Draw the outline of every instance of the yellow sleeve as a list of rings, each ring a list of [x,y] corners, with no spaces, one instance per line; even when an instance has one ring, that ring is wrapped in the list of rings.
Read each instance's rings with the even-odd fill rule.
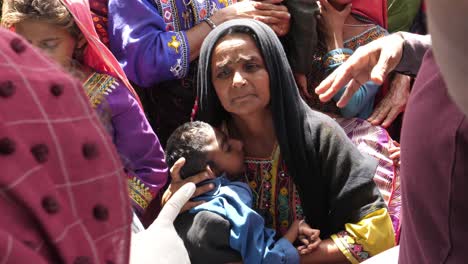
[[[359,263],[377,254],[395,246],[395,235],[390,217],[386,208],[382,208],[367,215],[356,224],[345,224],[345,230],[331,236],[331,238],[341,251],[351,263]]]

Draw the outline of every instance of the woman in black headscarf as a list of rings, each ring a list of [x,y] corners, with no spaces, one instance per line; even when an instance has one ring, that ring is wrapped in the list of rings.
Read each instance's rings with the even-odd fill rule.
[[[324,240],[319,248],[311,254],[301,257],[306,262],[342,262],[347,259],[354,264],[393,246],[395,242],[392,224],[383,200],[373,180],[377,163],[368,156],[363,156],[354,146],[336,122],[327,116],[310,109],[300,97],[293,75],[280,42],[272,30],[259,21],[241,19],[226,22],[209,34],[202,46],[199,63],[198,80],[198,113],[197,118],[225,130],[229,136],[243,141],[246,155],[247,174],[243,180],[249,183],[254,193],[255,208],[264,218],[267,225],[283,235],[294,219],[304,217],[310,226],[321,230],[321,236]]]

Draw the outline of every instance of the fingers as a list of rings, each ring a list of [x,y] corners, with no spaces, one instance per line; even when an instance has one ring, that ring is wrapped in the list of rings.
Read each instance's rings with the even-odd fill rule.
[[[262,2],[262,3],[275,4],[279,4],[283,2],[283,0],[265,0],[263,1]]]
[[[171,178],[172,176],[172,181],[175,182],[181,181],[180,172],[181,169],[185,163],[185,158],[182,157],[176,161],[170,170]]]
[[[166,221],[173,222],[179,213],[182,208],[190,198],[195,191],[196,186],[192,183],[187,183],[178,190],[169,200],[165,205],[161,211],[156,221]]]
[[[204,201],[190,201],[188,202],[184,205],[180,211],[180,213],[185,212],[195,207],[204,203],[206,202]]]
[[[373,113],[367,120],[373,125],[381,125],[383,121],[387,115],[390,111],[391,107],[387,105],[387,101],[385,100],[384,100],[380,102],[378,106]]]
[[[348,84],[353,78],[353,73],[355,65],[352,64],[347,61],[336,70],[330,75],[317,87],[315,92],[319,95],[319,99],[323,102],[326,102],[332,99],[333,96],[341,90],[341,88]]]
[[[266,2],[255,2],[254,5],[255,9],[263,11],[274,11],[278,12],[285,13],[289,14],[288,9],[286,6],[282,5],[271,4]],[[284,15],[283,13],[282,15]],[[289,16],[290,18],[290,15]]]
[[[351,80],[348,84],[343,94],[340,99],[337,103],[337,106],[340,108],[344,108],[342,107],[346,106],[349,101],[353,96],[356,91],[360,88],[362,84],[360,83],[355,79],[351,79]]]
[[[327,1],[329,0],[319,0],[318,3],[320,5],[322,9],[326,11],[327,10],[332,10],[335,8]]]
[[[281,20],[275,17],[267,16],[254,16],[254,19],[262,22],[266,24],[271,25],[277,24],[281,22]]]
[[[204,185],[203,185],[199,187],[197,187],[195,193],[194,192],[193,197],[196,197],[207,192],[212,190],[214,187],[214,185],[212,184],[206,184]]]
[[[206,171],[201,172],[197,174],[194,176],[189,177],[184,181],[189,181],[195,183],[195,184],[199,184],[199,183],[209,179],[213,179],[214,177],[213,173],[210,169],[210,171],[206,170]]]
[[[309,239],[305,238],[307,237],[302,235],[298,237],[298,240],[302,243],[304,247],[307,247],[309,244]]]
[[[382,124],[382,127],[386,128],[390,126],[392,123],[398,116],[402,111],[397,107],[394,107],[389,113],[385,119]]]
[[[310,252],[318,248],[321,242],[322,242],[320,238],[317,238],[317,239],[310,243],[309,244],[307,247],[307,248],[309,251]]]

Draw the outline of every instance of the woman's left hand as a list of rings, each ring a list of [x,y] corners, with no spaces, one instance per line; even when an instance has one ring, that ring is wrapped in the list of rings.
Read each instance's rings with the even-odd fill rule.
[[[389,127],[394,120],[398,117],[398,115],[404,111],[410,94],[411,78],[408,76],[400,74],[396,74],[394,78],[391,83],[389,91],[385,96],[379,103],[372,114],[367,120],[373,125],[380,125],[385,128]]]

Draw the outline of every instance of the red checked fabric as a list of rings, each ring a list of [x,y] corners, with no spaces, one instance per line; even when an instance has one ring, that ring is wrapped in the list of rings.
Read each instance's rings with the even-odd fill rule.
[[[42,56],[25,41],[10,32],[0,29],[0,263],[128,263],[131,213],[122,165],[111,142],[97,116],[91,108],[80,84],[69,77],[50,61]]]

